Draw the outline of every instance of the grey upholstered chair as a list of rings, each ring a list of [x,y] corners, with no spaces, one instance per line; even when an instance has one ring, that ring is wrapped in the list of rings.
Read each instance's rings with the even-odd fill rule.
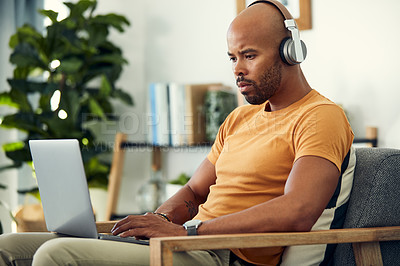
[[[358,228],[371,227],[394,226],[400,225],[400,150],[380,148],[357,148],[356,153],[357,161],[355,171],[355,176],[345,221],[344,228]],[[400,265],[400,241],[393,241],[389,242],[381,242],[380,246],[384,265]],[[355,265],[355,259],[351,244],[339,244],[336,249],[334,256],[335,265]]]

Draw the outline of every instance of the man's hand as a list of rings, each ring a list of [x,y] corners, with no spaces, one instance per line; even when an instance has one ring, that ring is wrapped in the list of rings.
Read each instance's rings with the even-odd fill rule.
[[[183,236],[187,235],[186,230],[180,225],[169,222],[165,220],[159,216],[152,213],[147,213],[144,215],[130,215],[124,218],[115,224],[111,231],[113,235],[119,235],[122,237],[135,237],[139,239],[146,239],[155,237],[176,236]]]

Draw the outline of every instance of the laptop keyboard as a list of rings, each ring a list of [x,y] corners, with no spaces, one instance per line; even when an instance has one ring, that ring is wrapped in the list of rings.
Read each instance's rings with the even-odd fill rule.
[[[99,234],[99,239],[104,240],[116,241],[129,243],[133,243],[143,245],[149,245],[149,240],[139,240],[133,237],[123,237],[112,235],[103,234]]]

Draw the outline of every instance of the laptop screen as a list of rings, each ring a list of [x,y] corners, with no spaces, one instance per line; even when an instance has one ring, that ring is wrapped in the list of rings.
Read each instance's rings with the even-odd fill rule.
[[[82,237],[97,238],[97,233],[94,216],[89,194],[82,158],[78,140],[74,139],[54,139],[52,140],[30,140],[29,144],[32,156],[47,227],[47,230],[63,234]]]

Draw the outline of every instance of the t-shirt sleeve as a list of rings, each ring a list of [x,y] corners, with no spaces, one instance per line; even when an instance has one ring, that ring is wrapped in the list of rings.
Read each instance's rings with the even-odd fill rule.
[[[343,160],[350,149],[354,136],[347,119],[343,111],[339,106],[332,104],[316,106],[304,116],[299,123],[294,133],[295,161],[299,158],[308,155],[322,157],[334,163],[340,171]]]

